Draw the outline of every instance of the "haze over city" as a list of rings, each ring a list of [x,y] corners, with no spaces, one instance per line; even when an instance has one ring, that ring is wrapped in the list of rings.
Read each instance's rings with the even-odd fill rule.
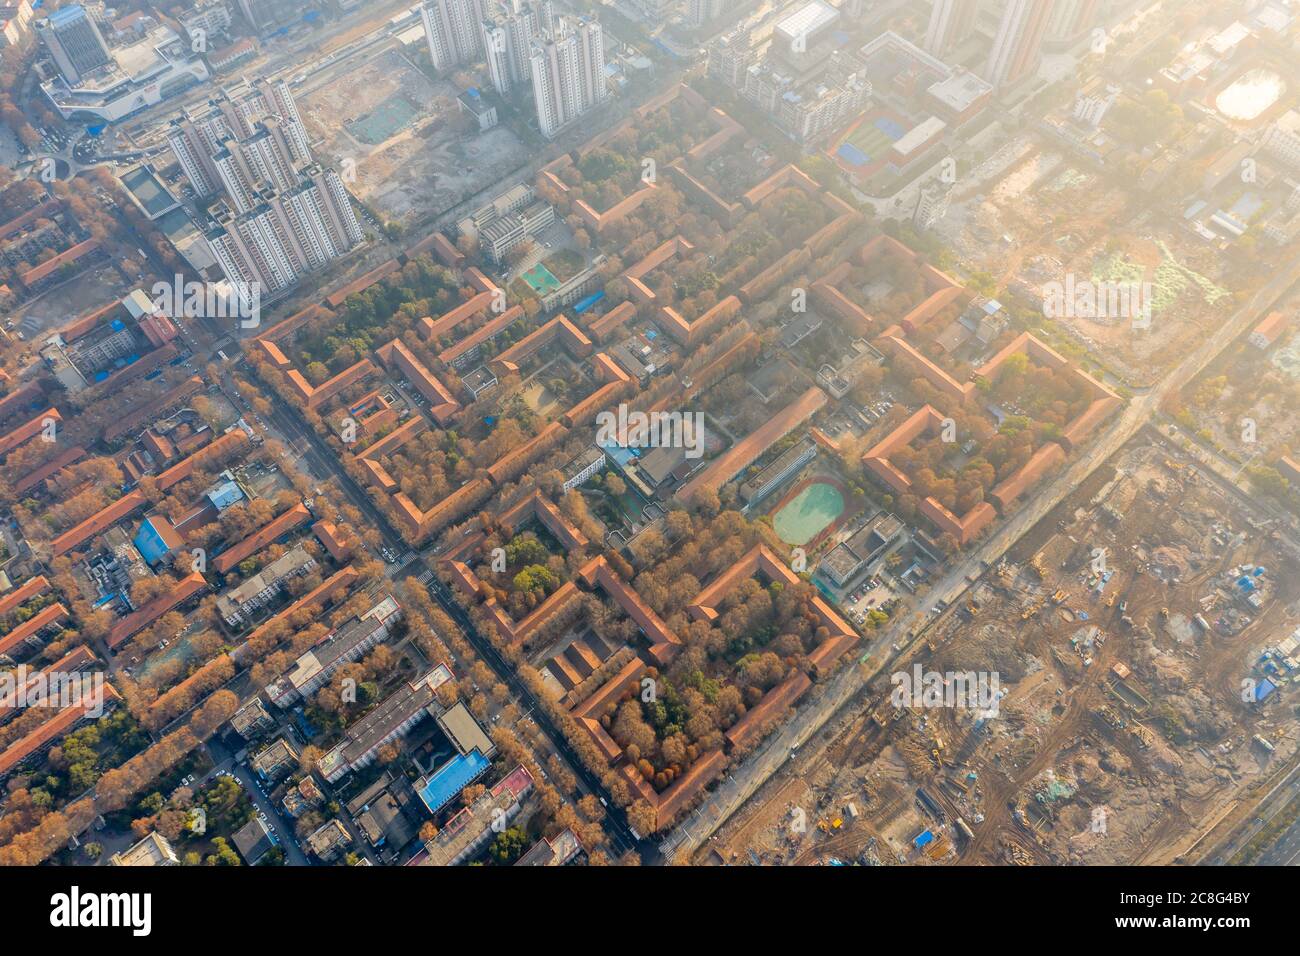
[[[1300,5],[1290,0],[100,0],[0,0],[0,865],[94,868],[99,888],[161,887],[103,867],[916,867],[941,884],[952,867],[1134,867],[1098,906],[1108,928],[1150,906],[1196,903],[1158,926],[1250,927],[1248,893],[1153,899],[1151,867],[1296,866],[1300,856],[1300,331]],[[53,900],[52,926],[108,926],[94,896]]]

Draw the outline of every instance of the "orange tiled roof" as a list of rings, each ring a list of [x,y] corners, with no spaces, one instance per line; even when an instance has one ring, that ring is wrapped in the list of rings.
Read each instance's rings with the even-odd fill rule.
[[[42,575],[31,578],[9,593],[0,597],[0,618],[4,617],[30,599],[46,593],[50,589],[49,581]]]
[[[26,621],[20,624],[0,639],[0,654],[6,654],[46,627],[61,623],[71,617],[68,610],[61,602],[45,607]]]
[[[270,521],[256,532],[225,550],[213,560],[213,566],[218,573],[225,574],[245,559],[259,552],[283,535],[309,521],[312,515],[304,503],[300,502]]]
[[[103,532],[131,513],[147,504],[148,500],[139,490],[131,492],[109,505],[93,516],[87,519],[55,538],[52,543],[52,556],[59,557],[84,543],[93,537]]]
[[[207,583],[202,574],[193,572],[180,580],[171,590],[158,596],[129,615],[121,619],[111,628],[106,644],[111,649],[115,649],[128,639],[147,627],[195,595],[207,589]]]

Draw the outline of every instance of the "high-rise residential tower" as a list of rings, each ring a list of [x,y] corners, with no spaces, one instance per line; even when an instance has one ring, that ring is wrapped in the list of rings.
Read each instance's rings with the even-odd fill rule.
[[[434,68],[440,71],[477,60],[483,51],[481,26],[484,19],[483,0],[427,0],[421,6],[420,11],[430,55]]]
[[[978,11],[978,0],[934,0],[930,18],[923,44],[925,50],[935,56],[942,57],[972,34]]]
[[[1015,84],[1036,71],[1040,63],[1044,37],[1052,9],[1054,0],[1008,0],[1005,8],[988,58],[984,78],[996,88]]]
[[[574,21],[561,21],[556,28],[556,36],[547,41],[533,44],[531,55],[531,72],[540,133],[549,138],[604,100],[607,92],[604,73],[603,34],[599,23],[593,19],[584,18]]]

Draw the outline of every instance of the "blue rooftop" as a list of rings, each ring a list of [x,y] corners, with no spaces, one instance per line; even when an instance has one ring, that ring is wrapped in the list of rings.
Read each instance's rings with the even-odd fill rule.
[[[214,507],[221,511],[243,499],[244,495],[237,483],[232,480],[227,480],[209,491],[207,496]]]
[[[476,748],[468,753],[454,758],[433,773],[419,792],[420,797],[431,813],[436,813],[450,802],[467,786],[490,767],[490,760]]]
[[[62,26],[75,20],[86,16],[84,9],[80,4],[74,4],[60,9],[54,12],[49,15],[49,20],[52,26]]]

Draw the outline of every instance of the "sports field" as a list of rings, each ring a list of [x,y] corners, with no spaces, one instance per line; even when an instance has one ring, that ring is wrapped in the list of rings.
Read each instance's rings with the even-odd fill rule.
[[[837,154],[846,161],[854,165],[865,165],[881,158],[892,143],[899,139],[905,132],[898,123],[886,116],[879,116],[861,123],[840,143]]]
[[[545,295],[559,286],[561,281],[543,264],[540,263],[523,273],[522,278],[538,294]]]
[[[420,109],[404,96],[398,94],[388,98],[370,113],[355,120],[344,124],[350,133],[367,145],[376,145],[384,142],[408,126],[420,113]]]

